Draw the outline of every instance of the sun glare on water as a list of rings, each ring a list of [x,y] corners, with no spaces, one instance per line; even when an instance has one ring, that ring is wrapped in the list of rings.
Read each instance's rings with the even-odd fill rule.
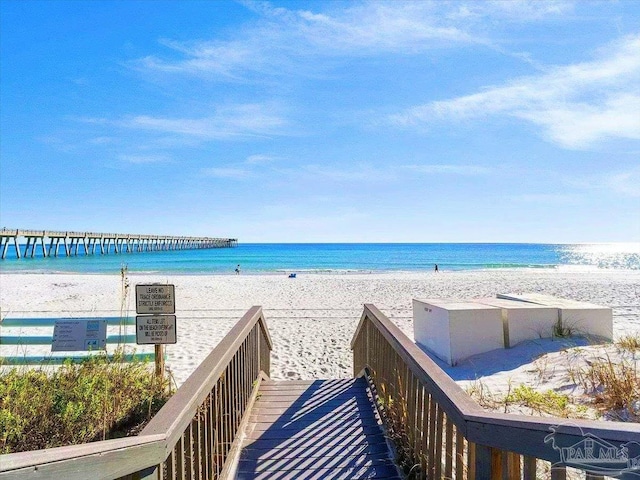
[[[610,244],[586,244],[565,246],[560,248],[560,255],[568,264],[590,266],[601,268],[632,269],[636,270],[640,268],[640,243],[614,243]]]

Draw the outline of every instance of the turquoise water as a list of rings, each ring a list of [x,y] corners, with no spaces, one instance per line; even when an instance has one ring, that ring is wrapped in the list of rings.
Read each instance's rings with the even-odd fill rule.
[[[132,272],[166,272],[186,274],[233,274],[238,263],[243,274],[270,274],[286,272],[332,273],[355,272],[360,273],[402,271],[431,271],[437,263],[440,270],[464,270],[510,268],[557,268],[565,266],[583,266],[612,269],[640,269],[640,244],[501,244],[479,243],[431,243],[427,244],[241,244],[236,248],[172,251],[97,255],[49,258],[42,258],[39,246],[35,258],[16,259],[13,246],[9,247],[7,258],[0,261],[0,272],[36,272],[117,273],[124,264]]]

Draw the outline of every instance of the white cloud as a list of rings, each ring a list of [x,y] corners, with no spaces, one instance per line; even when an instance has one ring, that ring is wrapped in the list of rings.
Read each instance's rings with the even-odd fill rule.
[[[361,182],[372,183],[381,182],[385,183],[397,181],[408,174],[433,175],[485,175],[493,172],[490,168],[476,165],[428,164],[376,166],[365,163],[361,163],[351,166],[336,166],[313,164],[307,164],[298,169],[281,169],[278,174],[298,178],[303,178],[319,180],[328,180],[332,182]]]
[[[107,145],[112,143],[116,140],[112,137],[106,136],[98,136],[88,140],[88,143],[95,145]]]
[[[255,154],[247,157],[244,163],[251,165],[262,165],[271,163],[277,159],[276,157],[268,155],[259,154]]]
[[[400,167],[417,173],[426,174],[443,174],[466,175],[485,175],[491,173],[493,170],[487,167],[472,165],[437,164],[424,164],[422,165],[407,165]]]
[[[319,203],[315,202],[293,203],[289,202],[285,204],[270,204],[262,206],[258,215],[251,221],[257,231],[289,231],[310,233],[318,241],[335,241],[335,232],[342,232],[349,231],[352,224],[364,222],[370,218],[371,214],[356,208],[341,206],[326,202]]]
[[[149,55],[134,62],[135,67],[148,71],[197,75],[225,80],[244,79],[254,73],[263,75],[299,74],[318,67],[319,62],[309,62],[309,58],[344,57],[359,57],[388,53],[405,55],[423,52],[430,49],[470,44],[490,44],[483,34],[473,33],[474,27],[464,15],[458,15],[466,6],[478,23],[484,25],[485,19],[496,14],[503,20],[507,11],[510,17],[542,18],[556,10],[537,2],[517,2],[509,8],[498,1],[494,7],[478,6],[478,2],[463,3],[439,1],[399,2],[368,1],[348,4],[347,8],[336,7],[326,11],[294,10],[272,7],[268,2],[246,3],[259,17],[255,22],[243,24],[231,38],[206,41],[181,42],[162,38],[160,43],[179,55],[178,59]]]
[[[308,62],[309,57],[359,57],[388,53],[404,55],[423,52],[430,49],[472,44],[491,45],[485,34],[488,25],[499,29],[505,22],[529,22],[558,17],[571,10],[574,2],[562,1],[504,0],[487,2],[471,1],[371,1],[359,2],[327,4],[324,11],[294,10],[273,6],[267,2],[243,2],[258,17],[255,21],[246,23],[226,39],[184,42],[167,39],[160,40],[161,44],[179,55],[178,60],[151,55],[137,60],[134,65],[143,70],[171,73],[181,73],[225,80],[244,79],[254,73],[265,75],[297,74],[318,67],[319,62]],[[315,7],[321,4],[308,4]]]
[[[118,156],[119,159],[129,163],[137,164],[160,163],[170,161],[170,159],[167,155],[149,154],[144,155],[138,154],[125,154]]]
[[[277,108],[270,105],[248,104],[250,105],[239,105],[217,109],[213,115],[202,118],[172,118],[141,115],[120,121],[119,125],[127,128],[148,130],[193,137],[207,140],[216,139],[228,139],[236,137],[249,137],[253,136],[264,137],[283,134],[287,123],[283,116],[277,113]]]
[[[609,138],[640,139],[640,55],[640,34],[624,38],[607,46],[601,53],[602,59],[555,68],[539,76],[520,78],[502,86],[492,87],[478,93],[443,101],[437,101],[411,108],[389,117],[389,121],[395,125],[409,127],[424,127],[439,121],[480,118],[492,115],[505,115],[526,120],[540,127],[547,138],[563,147],[576,149],[585,148],[598,141]]]
[[[465,2],[459,4],[457,9],[448,15],[452,18],[467,19],[483,19],[488,17],[519,22],[534,21],[566,14],[573,10],[575,2],[571,1],[557,0],[549,0],[545,1],[535,0],[483,0],[485,1]]]
[[[601,173],[597,175],[577,175],[563,180],[569,186],[576,189],[606,191],[617,195],[629,197],[640,197],[640,166],[614,171],[606,173]]]
[[[362,55],[372,52],[408,53],[420,51],[445,44],[472,43],[478,41],[473,36],[463,31],[440,16],[440,8],[438,4],[430,2],[397,2],[391,3],[371,2],[331,14],[316,14],[306,11],[297,12],[296,28],[309,43],[320,47],[326,52]]]
[[[640,197],[640,167],[628,170],[627,171],[611,173],[603,178],[603,185],[615,192],[622,195],[634,197]]]
[[[346,168],[310,164],[305,166],[296,173],[315,178],[321,178],[339,182],[363,181],[368,182],[384,182],[392,180],[395,178],[394,172],[388,169],[381,169],[365,164],[360,164]]]
[[[231,179],[243,179],[247,178],[251,176],[251,172],[245,169],[240,168],[226,167],[212,167],[208,168],[201,169],[201,173],[205,176],[218,178]]]
[[[515,201],[538,204],[566,205],[571,204],[576,204],[580,203],[580,196],[573,194],[542,193],[534,193],[532,194],[523,194],[510,197],[513,201]]]

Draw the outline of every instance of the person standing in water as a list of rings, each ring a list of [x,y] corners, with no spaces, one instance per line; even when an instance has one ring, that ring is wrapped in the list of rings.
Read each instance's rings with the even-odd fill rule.
[[[238,264],[235,270],[236,275],[239,275],[240,271],[240,265]]]
[[[439,265],[435,264],[434,271],[437,272],[439,271],[438,266]]]

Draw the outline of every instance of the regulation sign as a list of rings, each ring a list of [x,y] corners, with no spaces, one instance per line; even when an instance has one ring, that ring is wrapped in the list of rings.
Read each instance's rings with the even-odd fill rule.
[[[136,343],[140,345],[143,344],[175,344],[177,339],[176,328],[176,315],[152,315],[150,316],[136,316]]]
[[[175,289],[174,285],[152,284],[136,284],[136,314],[175,314]]]
[[[57,319],[55,322],[51,350],[52,352],[65,351],[77,351],[102,350],[106,348],[106,338],[107,320],[85,319]]]

